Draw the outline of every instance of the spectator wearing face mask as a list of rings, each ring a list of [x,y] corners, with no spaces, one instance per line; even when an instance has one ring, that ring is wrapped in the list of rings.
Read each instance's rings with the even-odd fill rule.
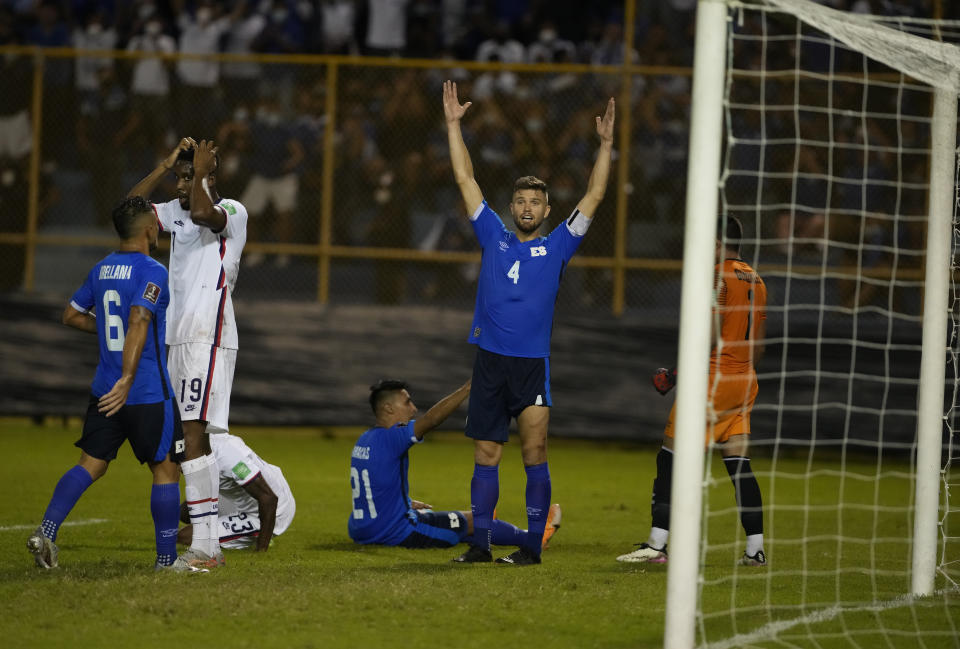
[[[89,15],[84,28],[75,30],[72,37],[72,46],[79,50],[111,50],[115,48],[117,41],[117,34],[102,11],[95,11]],[[105,57],[96,57],[78,56],[75,60],[75,84],[80,96],[96,93],[100,87],[99,78],[99,71],[106,67],[112,67],[114,63],[113,59]]]
[[[158,56],[134,59],[131,80],[131,112],[139,117],[138,131],[143,141],[143,148],[151,155],[163,148],[163,138],[169,126],[171,84],[168,61]],[[127,44],[127,51],[160,54],[173,54],[177,48],[175,40],[165,32],[165,25],[159,14],[153,13],[143,23],[141,31],[133,36]]]
[[[255,118],[250,125],[250,152],[249,159],[252,175],[240,200],[246,206],[250,217],[248,226],[251,241],[269,240],[290,243],[293,232],[293,212],[296,207],[299,188],[299,170],[305,156],[304,148],[290,122],[286,117],[274,91],[265,91],[256,110]],[[248,265],[255,265],[263,261],[263,254],[253,253],[244,257]],[[273,216],[269,233],[264,233],[266,221],[262,218],[272,206]],[[288,255],[279,255],[276,259],[276,266],[285,267],[290,261]]]
[[[222,111],[218,88],[220,76],[220,63],[215,60],[185,58],[177,62],[177,75],[180,83],[177,89],[178,121],[178,132],[187,132],[197,139],[212,139]],[[182,9],[176,18],[180,29],[179,50],[180,54],[216,54],[219,50],[220,39],[229,27],[229,19],[216,16],[217,5],[208,0],[201,0],[193,14]]]

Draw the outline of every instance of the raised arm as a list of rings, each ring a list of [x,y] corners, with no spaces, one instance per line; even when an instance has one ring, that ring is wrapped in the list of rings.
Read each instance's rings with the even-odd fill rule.
[[[261,474],[243,486],[246,492],[258,502],[258,516],[260,523],[260,528],[257,540],[256,551],[267,551],[275,528],[276,515],[279,499]]]
[[[443,100],[444,114],[447,127],[450,156],[456,182],[461,192],[468,214],[472,214],[480,205],[483,200],[483,195],[475,179],[471,159],[463,139],[460,122],[467,109],[471,106],[473,102],[467,102],[461,106],[458,99],[456,83],[448,80],[443,83]]]
[[[192,138],[188,137],[184,137],[180,141],[175,149],[152,171],[135,185],[128,193],[127,197],[140,196],[148,199],[165,175],[172,170],[181,151],[189,150],[196,144]]]
[[[203,140],[194,147],[194,176],[190,196],[190,211],[191,220],[216,232],[222,231],[226,224],[226,217],[224,213],[214,207],[212,196],[209,189],[207,178],[216,168],[216,147],[212,141]]]
[[[596,116],[596,128],[601,140],[601,144],[588,183],[586,194],[577,205],[577,209],[588,219],[593,217],[598,206],[604,197],[610,171],[615,111],[615,100],[610,97],[603,117]]]
[[[99,399],[98,410],[108,417],[119,411],[126,402],[130,390],[133,384],[141,356],[147,337],[149,325],[152,319],[152,313],[145,307],[136,305],[131,307],[123,345],[121,375],[112,388]]]
[[[421,417],[415,420],[414,427],[414,433],[418,440],[423,438],[424,434],[438,426],[449,417],[466,398],[469,394],[471,386],[471,381],[468,381],[455,391],[442,399],[433,406]]]

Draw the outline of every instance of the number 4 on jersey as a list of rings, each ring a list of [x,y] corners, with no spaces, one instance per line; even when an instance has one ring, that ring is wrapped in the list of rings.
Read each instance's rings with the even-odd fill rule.
[[[518,284],[519,275],[520,263],[517,259],[508,271],[507,276],[512,279],[514,284]]]

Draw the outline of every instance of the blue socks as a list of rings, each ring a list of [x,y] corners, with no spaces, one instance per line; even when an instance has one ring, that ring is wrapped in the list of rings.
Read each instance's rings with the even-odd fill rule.
[[[526,502],[528,521],[528,528],[526,546],[534,555],[540,556],[542,548],[542,539],[546,524],[551,498],[551,481],[547,462],[525,467],[527,477],[526,486]]]
[[[499,485],[498,466],[487,466],[476,464],[471,482],[471,507],[474,523],[474,544],[489,551],[491,542],[492,516],[499,497]]]
[[[43,518],[41,525],[44,536],[55,541],[59,528],[84,492],[93,482],[91,475],[83,467],[76,465],[66,472],[58,482]]]
[[[480,537],[484,540],[489,539],[491,545],[518,546],[524,545],[527,537],[527,532],[508,522],[497,519],[491,521],[491,525],[488,532],[486,530]],[[476,527],[474,535],[467,537],[466,541],[472,545],[483,545],[477,538]]]
[[[169,483],[167,484],[153,484],[151,492],[151,508],[155,529],[157,563],[162,566],[172,565],[177,556],[176,546],[180,505],[179,501],[179,483]]]

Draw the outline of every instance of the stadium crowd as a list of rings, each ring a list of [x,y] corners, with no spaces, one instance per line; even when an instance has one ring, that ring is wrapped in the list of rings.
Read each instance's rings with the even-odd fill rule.
[[[57,220],[47,213],[65,205],[104,226],[112,205],[127,185],[126,170],[149,167],[182,135],[214,139],[222,150],[221,188],[250,207],[252,241],[317,242],[321,192],[326,89],[323,70],[314,66],[246,61],[165,60],[160,58],[52,57],[45,62],[41,205],[41,224]],[[239,0],[231,2],[204,0],[0,0],[0,43],[138,52],[264,54],[322,53],[480,61],[616,64],[623,62],[623,3],[617,0],[547,2],[540,0]],[[463,136],[484,162],[485,184],[500,188],[519,173],[534,173],[549,181],[554,202],[567,201],[592,164],[592,137],[586,117],[599,109],[583,99],[619,94],[618,75],[553,72],[548,74],[355,67],[339,78],[333,240],[334,244],[460,250],[474,247],[449,184],[444,128],[434,104],[444,76],[452,75],[476,107]],[[656,236],[633,238],[629,252],[638,256],[678,256],[686,163],[695,0],[638,3],[633,62],[653,66],[678,66],[634,77],[630,190],[644,200],[631,202],[628,219],[655,229]],[[0,129],[4,130],[0,198],[8,215],[26,214],[26,171],[31,148],[30,119],[32,64],[26,56],[0,59],[6,90],[0,98]],[[877,14],[930,16],[930,0],[830,0],[836,8]],[[766,238],[823,237],[823,214],[814,207],[795,220],[780,215]],[[384,260],[377,265],[376,298],[383,302],[405,300],[403,265]],[[606,202],[596,233],[585,245],[587,255],[612,255],[613,200]],[[475,268],[449,274],[443,266],[421,297],[461,293]],[[812,176],[829,166],[822,149],[804,150],[798,165]],[[755,169],[759,148],[746,144],[732,152],[734,161]],[[755,180],[742,176],[730,184],[731,198],[755,194]],[[896,172],[883,159],[870,161],[869,177],[883,180]],[[756,115],[742,114],[734,127],[750,135],[761,131]],[[832,167],[859,177],[864,161],[850,156]],[[879,243],[903,235],[878,222],[869,230]],[[604,299],[602,271],[590,283],[596,290],[585,299]],[[852,205],[860,195],[836,191],[833,200]],[[792,89],[771,81],[767,92],[786,96]],[[766,125],[767,134],[794,128],[786,122]],[[22,224],[3,222],[3,231],[22,231]],[[278,254],[272,262],[285,267],[291,258]],[[245,263],[262,263],[262,255],[250,253]],[[954,3],[943,3],[943,10],[960,14]],[[823,127],[810,117],[811,130]]]

